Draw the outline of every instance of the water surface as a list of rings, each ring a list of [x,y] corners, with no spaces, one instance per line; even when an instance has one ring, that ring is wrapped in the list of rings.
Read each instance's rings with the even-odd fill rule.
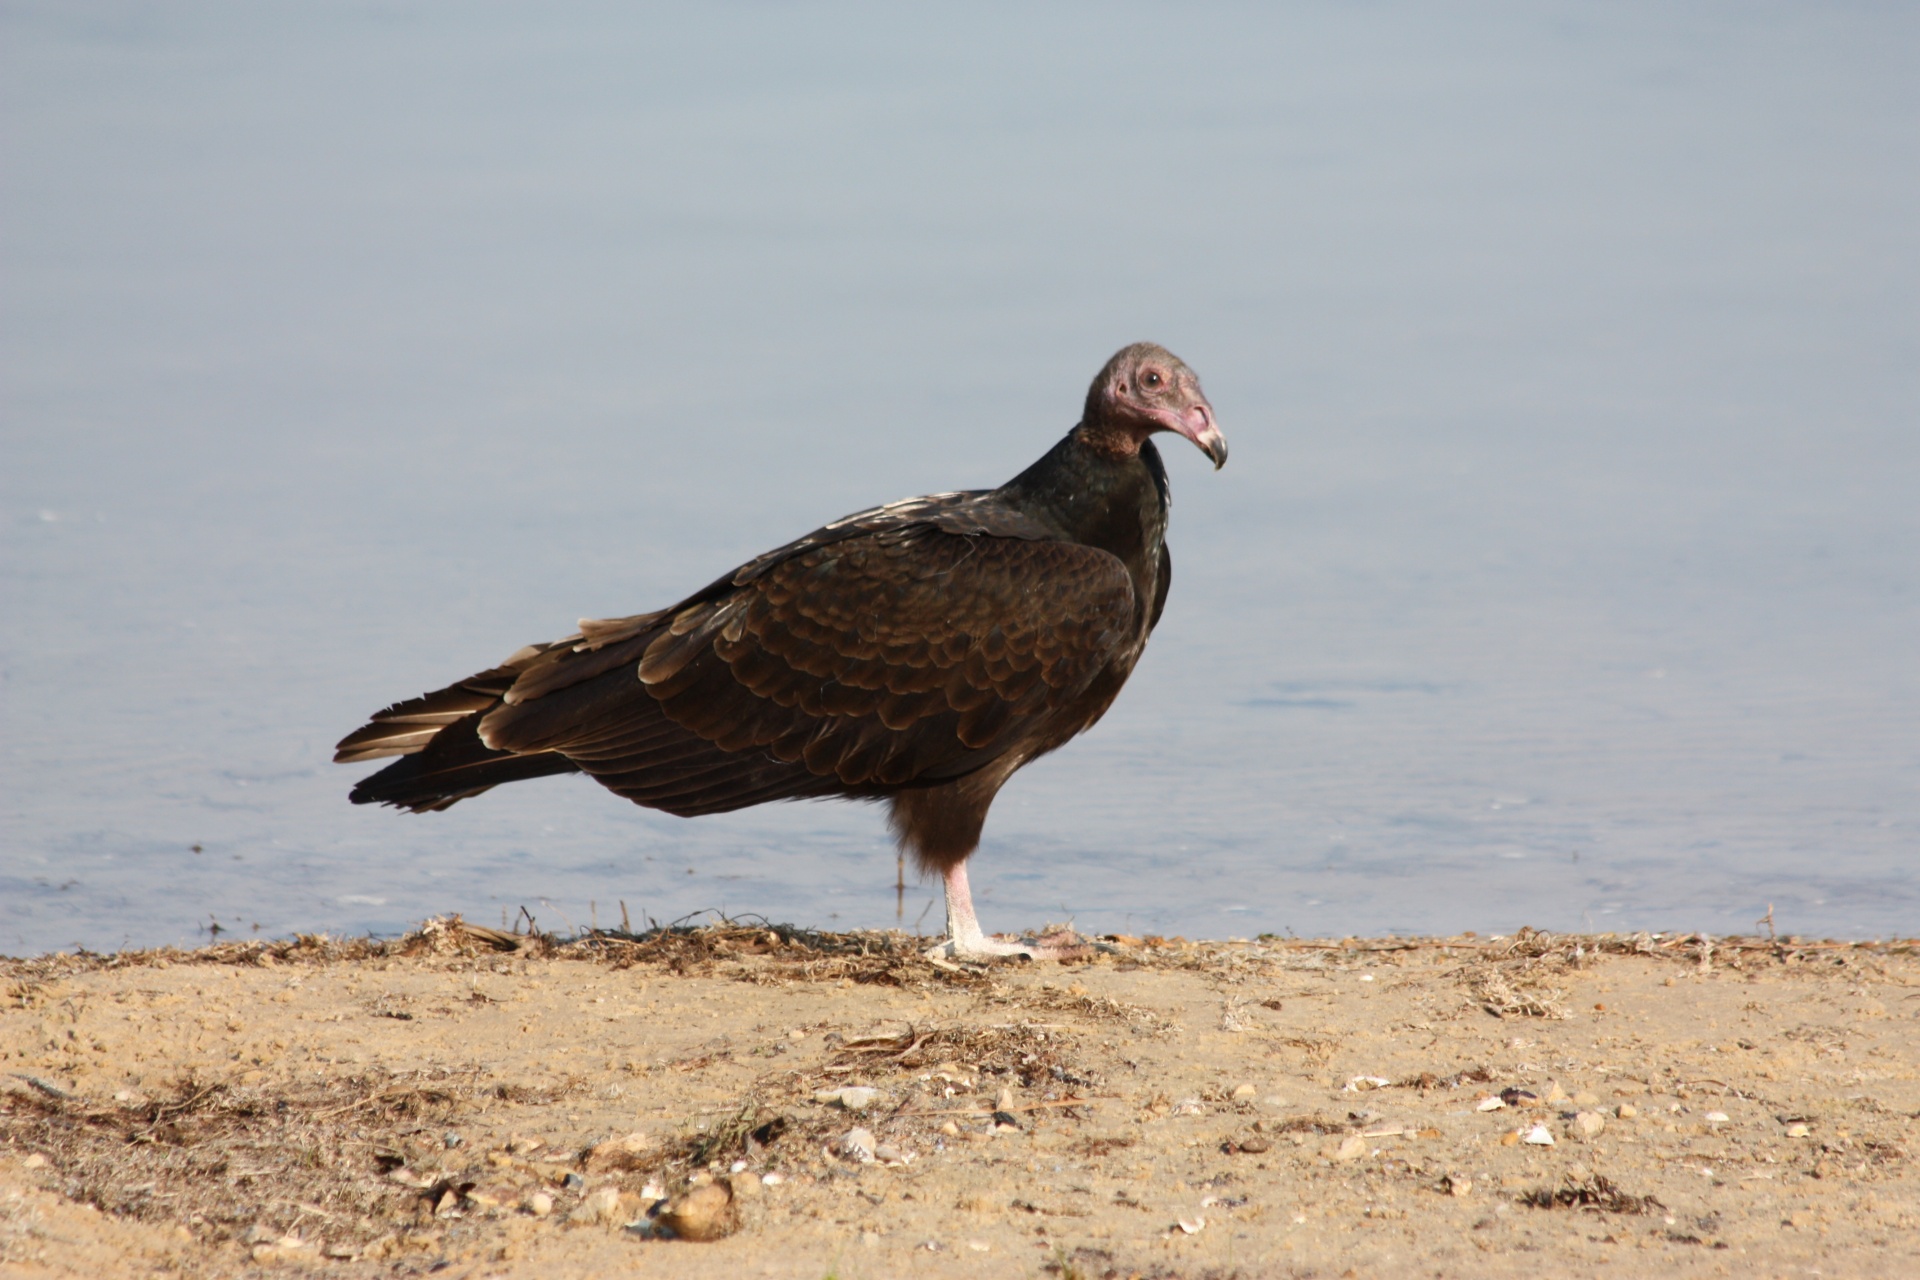
[[[330,745],[372,710],[598,617],[658,607],[752,554],[847,511],[917,492],[998,484],[1071,425],[1088,377],[1124,341],[1161,340],[1200,369],[1234,449],[1225,472],[1171,448],[1176,579],[1168,614],[1124,697],[1093,734],[1017,776],[996,806],[973,876],[990,929],[1072,917],[1084,928],[1214,935],[1583,928],[1748,930],[1771,903],[1782,929],[1865,937],[1920,924],[1920,350],[1915,12],[1886,5],[1363,5],[981,8],[946,16],[853,6],[9,5],[0,8],[0,457],[0,951],[192,941],[206,932],[392,931],[444,910],[492,922],[525,906],[545,927],[720,909],[818,925],[940,925],[928,886],[897,900],[880,813],[855,805],[788,805],[690,822],[633,808],[578,777],[521,784],[424,818],[348,806]]]

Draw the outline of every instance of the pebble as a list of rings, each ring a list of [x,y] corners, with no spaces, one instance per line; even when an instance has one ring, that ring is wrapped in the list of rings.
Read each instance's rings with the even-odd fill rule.
[[[1592,1110],[1581,1110],[1574,1115],[1571,1124],[1571,1130],[1577,1136],[1584,1139],[1590,1139],[1601,1133],[1605,1126],[1605,1119],[1599,1112]]]
[[[880,1097],[879,1090],[866,1086],[846,1086],[841,1088],[819,1091],[814,1095],[815,1101],[832,1105],[837,1105],[851,1112],[863,1111],[873,1105]]]
[[[455,1149],[461,1146],[464,1140],[458,1132],[449,1131],[443,1135],[443,1144],[446,1149]]]
[[[1550,1105],[1567,1102],[1569,1097],[1565,1090],[1556,1080],[1549,1083],[1547,1092],[1543,1100]]]
[[[509,1153],[518,1156],[526,1156],[546,1145],[544,1140],[538,1137],[512,1137],[507,1144],[506,1149]]]
[[[875,1150],[876,1144],[874,1134],[866,1127],[856,1127],[843,1136],[839,1141],[838,1146],[841,1153],[847,1157],[863,1164],[872,1164],[876,1157]]]
[[[1353,1134],[1344,1139],[1333,1152],[1331,1158],[1337,1162],[1347,1162],[1364,1157],[1368,1152],[1368,1141],[1359,1134]]]
[[[1730,1116],[1726,1113],[1718,1111],[1708,1112],[1703,1119],[1710,1124],[1722,1124],[1730,1122]]]
[[[1205,1228],[1206,1222],[1205,1217],[1198,1217],[1191,1219],[1182,1219],[1177,1222],[1177,1228],[1185,1234],[1190,1235],[1196,1234]]]
[[[1600,1105],[1600,1098],[1589,1091],[1581,1091],[1573,1096],[1571,1100],[1574,1106],[1581,1108],[1591,1108]]]
[[[1796,1122],[1787,1126],[1786,1135],[1790,1138],[1804,1138],[1810,1136],[1810,1127],[1805,1123]]]
[[[601,1187],[590,1194],[568,1215],[567,1222],[576,1225],[595,1225],[609,1223],[619,1216],[620,1198],[618,1189],[613,1187]]]
[[[1264,1154],[1271,1149],[1271,1141],[1268,1137],[1258,1134],[1252,1134],[1240,1137],[1231,1143],[1234,1150],[1243,1154]]]
[[[746,1172],[736,1172],[726,1180],[735,1200],[754,1199],[763,1193],[763,1183],[758,1175]]]
[[[994,1110],[1002,1112],[1012,1112],[1016,1105],[1015,1096],[1011,1088],[1003,1087],[998,1093],[994,1107]]]
[[[874,1156],[881,1164],[904,1166],[911,1164],[915,1156],[913,1152],[890,1144],[879,1144],[874,1149]]]
[[[1543,1123],[1537,1123],[1522,1135],[1522,1140],[1526,1144],[1548,1146],[1555,1145],[1555,1139]]]
[[[1488,1112],[1504,1108],[1508,1104],[1499,1096],[1487,1096],[1478,1100],[1475,1104],[1475,1111],[1480,1112]]]
[[[1258,1094],[1258,1089],[1251,1083],[1242,1083],[1234,1088],[1232,1095],[1233,1100],[1237,1102],[1251,1102]]]
[[[524,1203],[527,1211],[534,1216],[543,1218],[549,1216],[553,1212],[554,1202],[552,1196],[543,1191],[533,1193],[526,1198]]]
[[[1638,1108],[1630,1103],[1621,1103],[1616,1109],[1616,1115],[1621,1119],[1635,1119],[1639,1114]]]
[[[685,1240],[703,1242],[721,1239],[738,1228],[738,1219],[731,1186],[716,1182],[696,1187],[671,1201],[656,1217],[657,1224],[671,1230],[675,1236]]]
[[[1370,1091],[1387,1087],[1392,1083],[1388,1078],[1370,1075],[1360,1075],[1351,1078],[1343,1087],[1344,1092],[1359,1092]]]
[[[22,1162],[23,1167],[30,1170],[44,1168],[50,1163],[44,1154],[36,1152],[26,1156]]]
[[[1462,1175],[1450,1174],[1444,1179],[1446,1192],[1456,1198],[1464,1198],[1470,1195],[1474,1189],[1472,1179]]]

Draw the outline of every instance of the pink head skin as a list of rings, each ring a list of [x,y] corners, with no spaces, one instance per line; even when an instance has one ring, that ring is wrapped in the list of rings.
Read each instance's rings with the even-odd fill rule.
[[[1116,352],[1090,386],[1080,431],[1084,440],[1099,450],[1128,457],[1138,452],[1140,444],[1153,433],[1170,430],[1189,439],[1213,461],[1217,469],[1225,464],[1228,449],[1195,373],[1179,359],[1154,343],[1136,343]]]

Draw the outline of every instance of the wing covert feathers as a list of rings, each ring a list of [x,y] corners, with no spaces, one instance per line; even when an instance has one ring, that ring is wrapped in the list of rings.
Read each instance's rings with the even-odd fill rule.
[[[1034,520],[981,494],[951,494],[918,499],[849,518],[749,563],[670,610],[605,621],[583,620],[574,636],[522,650],[504,664],[434,693],[390,706],[340,744],[338,760],[408,757],[362,783],[353,796],[421,809],[443,807],[502,780],[579,769],[635,802],[687,816],[773,800],[826,795],[874,796],[958,778],[1004,756],[1018,763],[1059,745],[1098,717],[1111,693],[1089,708],[1075,705],[1104,674],[1116,690],[1146,638],[1144,613],[1121,559],[1096,547],[1052,538]]]

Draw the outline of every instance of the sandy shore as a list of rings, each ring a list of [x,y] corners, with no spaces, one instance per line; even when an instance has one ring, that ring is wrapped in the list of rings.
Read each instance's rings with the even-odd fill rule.
[[[909,937],[727,926],[641,937],[518,938],[447,921],[395,942],[296,942],[0,961],[0,1273],[10,1276],[251,1275],[871,1277],[875,1276],[1920,1276],[1920,945],[1572,936],[1206,943],[1125,938],[1086,963],[939,968],[918,958]]]

